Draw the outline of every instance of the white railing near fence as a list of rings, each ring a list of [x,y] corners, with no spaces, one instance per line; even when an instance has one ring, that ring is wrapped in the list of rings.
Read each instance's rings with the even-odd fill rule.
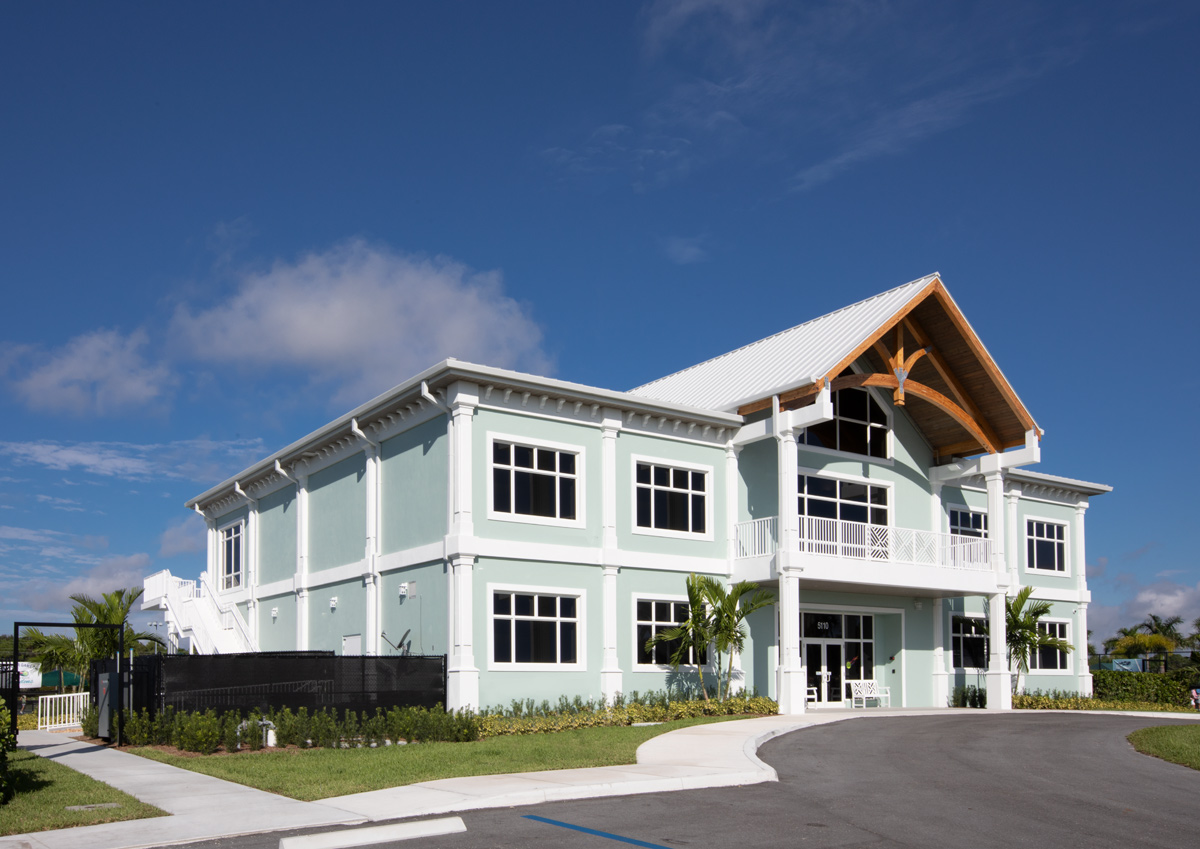
[[[755,557],[774,554],[777,543],[777,517],[773,516],[744,522],[737,523],[735,536],[736,546],[736,558],[744,558]]]
[[[799,550],[805,553],[852,559],[930,566],[986,572],[990,567],[990,540],[949,534],[812,517],[799,517]],[[741,559],[774,553],[777,536],[776,516],[737,524],[736,530],[736,556]]]
[[[38,702],[38,730],[54,730],[79,726],[81,717],[89,703],[90,693],[83,692],[59,695],[41,696]]]

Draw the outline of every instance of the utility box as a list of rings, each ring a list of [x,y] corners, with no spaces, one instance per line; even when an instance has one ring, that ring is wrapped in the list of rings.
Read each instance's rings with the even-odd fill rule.
[[[113,738],[112,718],[117,707],[113,704],[116,688],[116,674],[111,672],[101,672],[98,677],[98,685],[96,694],[97,702],[98,728],[98,736],[105,739]]]

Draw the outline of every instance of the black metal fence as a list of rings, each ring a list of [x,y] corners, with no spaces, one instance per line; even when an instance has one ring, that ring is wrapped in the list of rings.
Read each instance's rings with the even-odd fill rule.
[[[224,655],[164,655],[135,657],[131,703],[135,710],[148,709],[152,715],[169,706],[178,711],[201,711],[212,708],[218,711],[282,708],[318,710],[326,707],[360,712],[397,706],[432,706],[446,701],[446,656],[340,656],[323,652],[300,653],[263,653]]]

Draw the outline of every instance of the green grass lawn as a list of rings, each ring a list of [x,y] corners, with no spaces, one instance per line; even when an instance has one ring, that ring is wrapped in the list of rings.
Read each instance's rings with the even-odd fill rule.
[[[1177,725],[1152,727],[1138,730],[1129,735],[1128,739],[1137,751],[1174,763],[1200,770],[1200,724],[1194,725]]]
[[[164,816],[165,812],[67,767],[25,751],[19,750],[8,755],[17,795],[0,809],[0,835],[7,835],[159,816]],[[68,806],[94,805],[114,803],[120,806],[81,811],[67,811]]]
[[[605,727],[516,736],[496,737],[469,743],[426,743],[370,749],[292,749],[205,756],[178,755],[147,747],[128,750],[145,757],[300,800],[314,800],[445,778],[627,764],[636,762],[636,747],[654,736],[688,726],[745,717],[699,717],[651,726],[633,727]]]

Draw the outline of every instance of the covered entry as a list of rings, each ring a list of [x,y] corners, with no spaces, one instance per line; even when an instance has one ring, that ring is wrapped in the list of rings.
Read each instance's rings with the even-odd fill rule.
[[[871,614],[804,611],[801,615],[802,656],[804,664],[808,703],[810,707],[843,707],[850,691],[850,682],[875,679],[875,617]]]

